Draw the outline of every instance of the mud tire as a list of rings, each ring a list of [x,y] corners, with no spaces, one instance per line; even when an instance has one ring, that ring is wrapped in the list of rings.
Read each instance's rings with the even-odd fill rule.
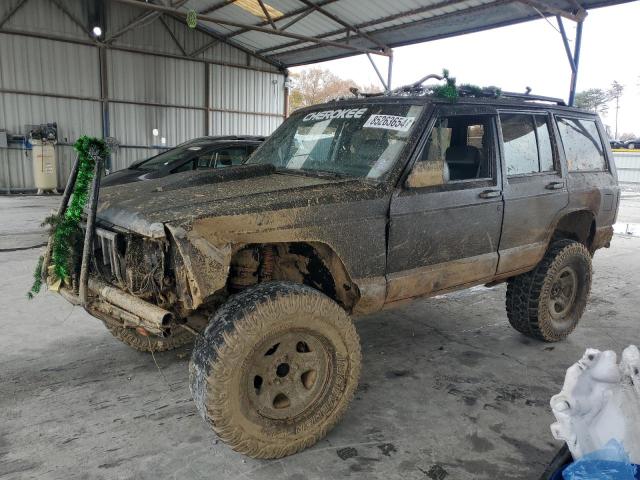
[[[310,287],[289,282],[269,282],[250,288],[230,298],[213,316],[203,335],[196,340],[190,364],[190,388],[199,413],[210,424],[221,440],[234,450],[255,458],[272,459],[290,455],[313,445],[335,426],[346,410],[356,390],[361,366],[361,355],[359,338],[350,317],[338,304],[320,292]],[[276,408],[275,394],[279,388],[291,388],[295,395],[296,382],[305,375],[297,362],[299,358],[295,352],[290,355],[287,345],[295,344],[299,335],[307,335],[316,339],[318,347],[316,354],[326,365],[317,376],[317,393],[309,400],[300,401],[301,407],[295,415],[286,409],[280,416],[272,416],[263,404],[265,397]],[[270,366],[260,366],[267,355],[273,355],[275,364],[284,360],[274,358],[278,354],[291,364],[291,371],[284,379],[288,386],[282,387]],[[264,388],[272,389],[260,391],[253,374],[259,367],[264,374]],[[282,340],[282,346],[271,347],[263,354],[265,346]],[[260,393],[269,393],[258,401]]]
[[[585,309],[590,290],[592,277],[591,256],[587,248],[581,243],[566,239],[553,242],[543,258],[533,270],[508,280],[506,299],[506,309],[509,322],[514,329],[527,336],[548,342],[556,342],[564,339],[575,329]],[[565,314],[558,318],[554,318],[549,305],[553,297],[552,293],[559,275],[567,271],[573,271],[577,280],[575,287],[575,295]]]
[[[190,332],[182,328],[178,327],[172,330],[170,337],[162,338],[152,335],[146,336],[139,334],[135,329],[117,326],[104,322],[109,332],[116,338],[136,350],[143,352],[160,352],[172,350],[192,343],[194,339],[194,335]]]

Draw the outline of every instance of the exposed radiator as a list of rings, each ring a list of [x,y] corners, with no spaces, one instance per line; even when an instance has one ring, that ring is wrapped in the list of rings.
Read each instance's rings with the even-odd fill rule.
[[[108,267],[112,275],[120,284],[124,284],[122,276],[121,262],[116,247],[118,233],[98,228],[96,228],[95,247],[99,246],[102,253],[102,262],[104,267]]]

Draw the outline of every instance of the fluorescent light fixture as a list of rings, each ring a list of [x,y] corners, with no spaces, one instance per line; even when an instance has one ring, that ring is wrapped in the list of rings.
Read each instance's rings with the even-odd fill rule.
[[[162,145],[166,144],[166,139],[165,137],[161,137],[161,144],[164,144]]]

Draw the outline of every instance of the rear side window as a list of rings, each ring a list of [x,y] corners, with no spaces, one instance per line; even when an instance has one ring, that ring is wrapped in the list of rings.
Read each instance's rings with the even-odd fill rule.
[[[551,144],[547,117],[542,115],[503,113],[500,117],[506,167],[508,176],[554,171],[553,153]]]
[[[606,165],[602,142],[594,120],[571,118],[557,117],[557,123],[565,153],[568,169],[570,171],[605,171]]]

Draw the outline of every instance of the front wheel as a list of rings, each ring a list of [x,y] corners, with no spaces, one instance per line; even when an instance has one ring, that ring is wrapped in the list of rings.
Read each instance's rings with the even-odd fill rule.
[[[561,341],[575,329],[585,309],[590,289],[592,276],[591,257],[588,250],[583,244],[570,240],[561,240],[553,243],[541,261],[532,271],[509,279],[507,288],[506,305],[509,322],[517,331],[531,337],[549,342]]]
[[[636,148],[636,145],[633,143],[629,143],[627,146],[628,149],[632,150]]]
[[[223,441],[237,451],[255,458],[277,458],[292,454],[316,443],[335,425],[346,410],[357,387],[361,362],[359,339],[352,322],[344,310],[335,302],[320,292],[307,286],[286,282],[274,282],[259,285],[234,296],[216,312],[203,335],[197,339],[190,365],[190,387],[198,411]]]

